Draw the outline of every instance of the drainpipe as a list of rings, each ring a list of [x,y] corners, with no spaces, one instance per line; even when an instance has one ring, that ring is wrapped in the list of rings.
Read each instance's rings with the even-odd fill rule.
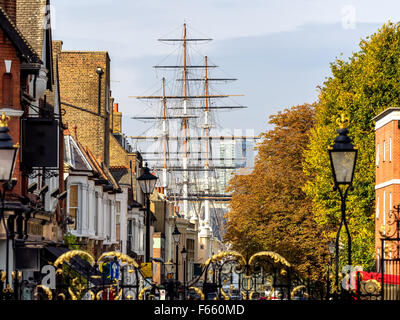
[[[104,73],[102,69],[103,68],[98,67],[96,70],[96,71],[98,75],[98,115],[101,115],[101,78]]]

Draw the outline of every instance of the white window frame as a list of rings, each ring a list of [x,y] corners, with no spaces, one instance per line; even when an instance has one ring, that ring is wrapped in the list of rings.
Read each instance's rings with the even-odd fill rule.
[[[68,209],[68,214],[69,216],[70,208],[70,194],[71,196],[70,188],[73,186],[77,186],[77,207],[71,207],[75,209],[76,209],[76,215],[75,220],[76,218],[75,225],[75,229],[70,229],[71,232],[80,233],[82,224],[81,220],[82,218],[82,184],[80,183],[71,183],[68,187],[68,203],[67,201]]]
[[[383,196],[383,215],[382,219],[383,221],[383,225],[385,225],[386,208],[386,192],[384,189]]]
[[[94,206],[95,209],[94,214],[94,230],[95,236],[98,236],[99,234],[99,201],[100,195],[98,191],[95,191],[94,194],[95,203]]]
[[[379,156],[379,143],[377,144],[376,155],[376,166],[379,167],[379,159],[380,161]]]
[[[386,160],[386,142],[384,139],[383,144],[383,162],[387,161]]]
[[[376,208],[376,219],[379,220],[379,202],[380,198],[378,195],[377,199]]]

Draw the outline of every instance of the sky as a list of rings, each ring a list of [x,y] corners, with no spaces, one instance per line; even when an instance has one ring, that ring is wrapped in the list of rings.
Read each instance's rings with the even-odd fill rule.
[[[268,123],[269,116],[292,106],[318,101],[318,87],[331,75],[330,65],[338,56],[346,59],[359,49],[360,40],[374,33],[387,21],[397,22],[400,18],[400,1],[394,0],[246,0],[133,0],[51,0],[53,40],[63,40],[63,50],[73,50],[108,51],[111,58],[111,87],[113,96],[123,112],[123,132],[127,135],[139,135],[152,125],[130,118],[137,115],[149,115],[155,112],[154,108],[130,97],[155,93],[162,88],[160,75],[153,67],[171,57],[175,48],[156,40],[165,37],[180,37],[184,22],[188,25],[189,36],[214,39],[200,46],[195,53],[208,56],[212,62],[219,66],[218,73],[239,79],[225,86],[221,92],[244,95],[233,98],[232,103],[243,105],[248,109],[221,113],[218,119],[221,126],[232,132],[252,133],[256,135],[272,128]]]

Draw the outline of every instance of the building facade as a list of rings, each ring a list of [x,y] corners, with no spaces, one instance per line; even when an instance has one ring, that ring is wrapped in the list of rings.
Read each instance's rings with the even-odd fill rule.
[[[375,199],[376,203],[375,216],[375,247],[377,259],[377,268],[379,271],[380,265],[380,258],[382,257],[381,246],[381,237],[386,236],[390,229],[388,225],[388,221],[392,216],[394,206],[400,204],[400,108],[389,108],[374,118],[375,122],[376,152],[376,157],[375,161],[376,171]],[[385,254],[388,259],[392,258],[390,251]]]

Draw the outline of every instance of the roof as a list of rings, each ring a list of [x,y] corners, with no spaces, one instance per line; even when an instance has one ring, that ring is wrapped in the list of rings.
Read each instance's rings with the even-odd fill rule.
[[[125,167],[110,167],[110,171],[115,180],[118,184],[128,185],[131,186],[132,180],[130,169]]]
[[[72,170],[81,171],[93,171],[93,168],[87,160],[84,153],[76,142],[69,133],[70,132],[65,132],[64,138],[65,142],[65,154],[64,161],[69,165]]]
[[[9,38],[13,45],[19,53],[22,60],[24,60],[29,63],[35,63],[42,64],[38,54],[15,25],[7,14],[1,6],[0,9],[0,27],[8,38]]]
[[[103,171],[106,175],[108,179],[111,183],[112,187],[116,190],[120,190],[120,188],[118,184],[111,173],[107,167],[103,166]]]
[[[392,112],[396,111],[400,111],[400,108],[396,108],[392,107],[393,108],[388,108],[386,109],[371,120],[376,121],[377,121],[381,119]]]
[[[102,166],[89,149],[84,147],[78,141],[73,138],[69,131],[65,130],[64,132],[65,146],[65,162],[72,167],[72,170],[81,171],[90,171],[94,173],[95,177],[99,179],[104,181],[106,185],[105,187],[109,186],[111,188],[115,191],[120,191],[120,188],[117,182],[107,168]]]

